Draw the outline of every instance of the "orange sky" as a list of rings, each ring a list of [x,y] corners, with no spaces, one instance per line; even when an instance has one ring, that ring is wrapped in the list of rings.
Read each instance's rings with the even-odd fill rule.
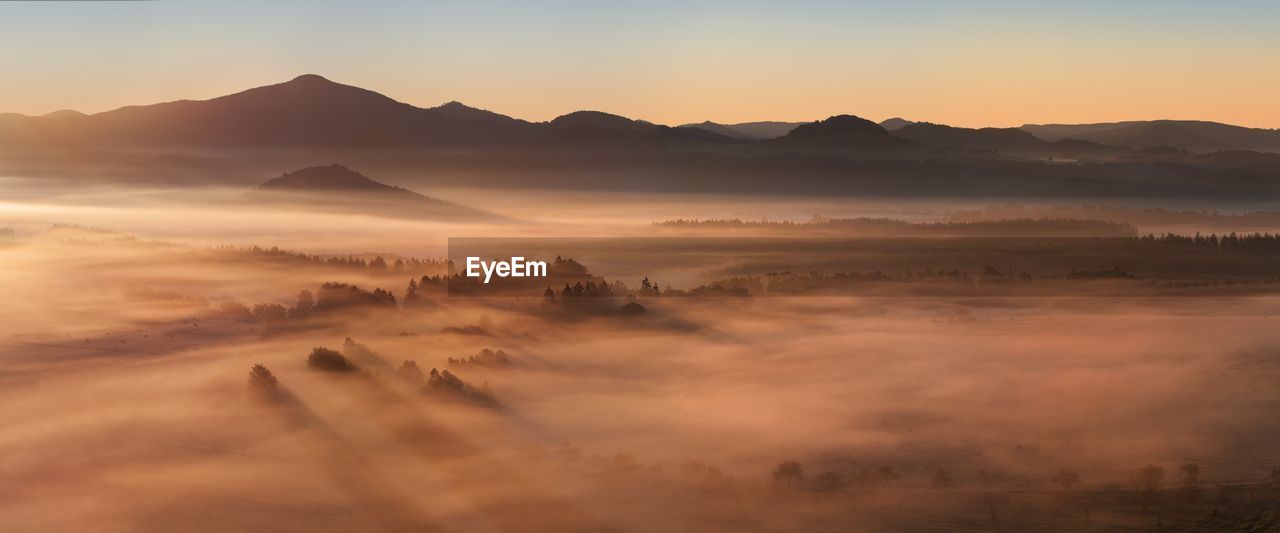
[[[531,120],[545,120],[578,109],[596,109],[667,124],[703,121],[812,120],[846,112],[877,120],[893,116],[966,126],[1002,126],[1049,122],[1088,122],[1163,118],[1204,119],[1260,127],[1280,127],[1280,32],[1273,31],[1280,3],[1233,1],[1210,4],[1180,1],[1115,3],[1084,1],[1058,5],[992,1],[957,6],[949,3],[815,2],[791,3],[711,2],[388,3],[233,3],[0,2],[0,47],[21,52],[0,55],[0,110],[36,114],[67,108],[89,112],[183,98],[204,99],[309,73],[375,90],[414,105],[430,106],[453,100]]]

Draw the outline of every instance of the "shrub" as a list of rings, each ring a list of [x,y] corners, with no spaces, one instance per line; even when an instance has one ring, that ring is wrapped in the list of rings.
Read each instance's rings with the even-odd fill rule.
[[[279,391],[278,379],[264,365],[259,363],[254,365],[250,370],[247,384],[251,391],[266,395],[273,395]]]
[[[441,371],[433,368],[430,373],[424,390],[429,394],[447,399],[460,400],[486,407],[500,407],[501,405],[485,383],[480,387],[472,386],[447,370]]]
[[[450,366],[476,366],[494,368],[498,368],[510,366],[511,362],[509,356],[502,350],[496,351],[486,348],[469,357],[451,358],[447,359]]]
[[[356,367],[351,363],[339,352],[323,347],[316,347],[308,357],[307,362],[308,368],[325,372],[346,373],[355,371]]]

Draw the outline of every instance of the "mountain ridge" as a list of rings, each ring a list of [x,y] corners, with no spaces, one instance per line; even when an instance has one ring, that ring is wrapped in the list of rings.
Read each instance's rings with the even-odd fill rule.
[[[769,121],[723,124],[708,121],[671,127],[600,111],[573,111],[546,122],[532,122],[452,101],[433,107],[419,107],[393,99],[375,91],[335,82],[317,74],[303,74],[281,83],[266,85],[204,100],[185,99],[144,105],[132,105],[92,114],[63,110],[40,116],[0,113],[0,140],[13,145],[158,148],[309,147],[388,147],[494,145],[575,139],[643,140],[648,143],[674,139],[725,143],[781,139],[808,123]],[[1248,128],[1208,121],[1156,120],[1085,124],[1026,124],[1017,128],[1049,143],[1072,139],[1133,149],[1162,145],[1202,152],[1227,149],[1280,152],[1280,129]],[[893,117],[882,122],[880,128],[920,142],[922,135],[907,128],[917,123]],[[962,128],[986,133],[1002,129],[1009,142],[1013,128]],[[953,138],[948,142],[970,144],[977,141]]]

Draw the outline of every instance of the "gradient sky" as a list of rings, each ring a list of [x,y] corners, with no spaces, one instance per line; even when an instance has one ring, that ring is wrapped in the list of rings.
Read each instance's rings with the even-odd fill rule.
[[[530,120],[546,120],[577,109],[596,109],[668,124],[703,121],[812,120],[846,112],[877,120],[893,116],[966,126],[1172,118],[1203,119],[1276,129],[1280,122],[1280,1],[1221,1],[930,2],[917,1],[499,2],[158,2],[0,2],[0,111],[39,114],[67,107],[87,112],[176,99],[205,99],[313,72],[424,107],[454,100]]]

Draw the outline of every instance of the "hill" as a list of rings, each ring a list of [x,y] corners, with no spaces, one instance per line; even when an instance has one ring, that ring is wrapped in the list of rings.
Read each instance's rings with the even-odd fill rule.
[[[337,83],[310,73],[283,83],[256,88],[204,101],[186,100],[141,106],[131,106],[92,115],[31,118],[25,130],[27,143],[156,148],[299,147],[400,146],[508,141],[529,135],[530,123],[452,103],[433,109],[417,108],[369,90]]]
[[[973,149],[1000,150],[1046,150],[1051,144],[1025,131],[1015,128],[962,128],[924,122],[914,122],[901,125],[891,133],[895,136],[934,146]]]
[[[798,125],[779,122],[671,127],[599,111],[576,111],[546,122],[530,122],[455,102],[423,109],[365,89],[337,83],[313,74],[204,101],[187,100],[124,108],[96,114],[58,113],[52,116],[0,115],[0,174],[177,185],[190,183],[257,184],[264,173],[305,166],[317,159],[338,159],[419,185],[429,175],[431,185],[757,193],[937,196],[1280,198],[1280,158],[1240,149],[1185,153],[1134,149],[1161,144],[1177,147],[1239,143],[1260,147],[1274,131],[1187,121],[1076,126],[972,129],[890,120],[884,126],[849,114]]]
[[[246,197],[251,202],[261,204],[287,205],[315,210],[365,214],[397,218],[442,219],[467,219],[498,218],[493,215],[376,181],[344,166],[336,165],[310,167],[283,174],[254,188]]]
[[[833,149],[856,150],[884,150],[895,151],[919,148],[918,144],[912,141],[896,137],[874,122],[852,115],[837,115],[823,120],[800,125],[774,141],[785,145],[803,145]]]
[[[911,124],[915,122],[898,117],[893,117],[880,122],[879,125],[889,131],[894,131]]]
[[[983,151],[1014,156],[1105,159],[1119,157],[1128,153],[1129,149],[1076,139],[1063,139],[1050,142],[1039,138],[1024,130],[1017,128],[965,128],[922,122],[911,122],[903,125],[892,131],[892,135],[932,146],[975,151]]]
[[[1207,121],[1179,120],[1153,120],[1087,124],[1025,124],[1021,129],[1043,139],[1052,141],[1067,138],[1072,138],[1131,148],[1141,148],[1163,145],[1194,151],[1241,150],[1280,152],[1280,130],[1272,129],[1249,128]]]
[[[698,128],[731,137],[754,140],[773,139],[784,135],[803,123],[797,122],[764,121],[729,124],[722,124],[709,121],[699,123],[682,125],[681,128]]]

